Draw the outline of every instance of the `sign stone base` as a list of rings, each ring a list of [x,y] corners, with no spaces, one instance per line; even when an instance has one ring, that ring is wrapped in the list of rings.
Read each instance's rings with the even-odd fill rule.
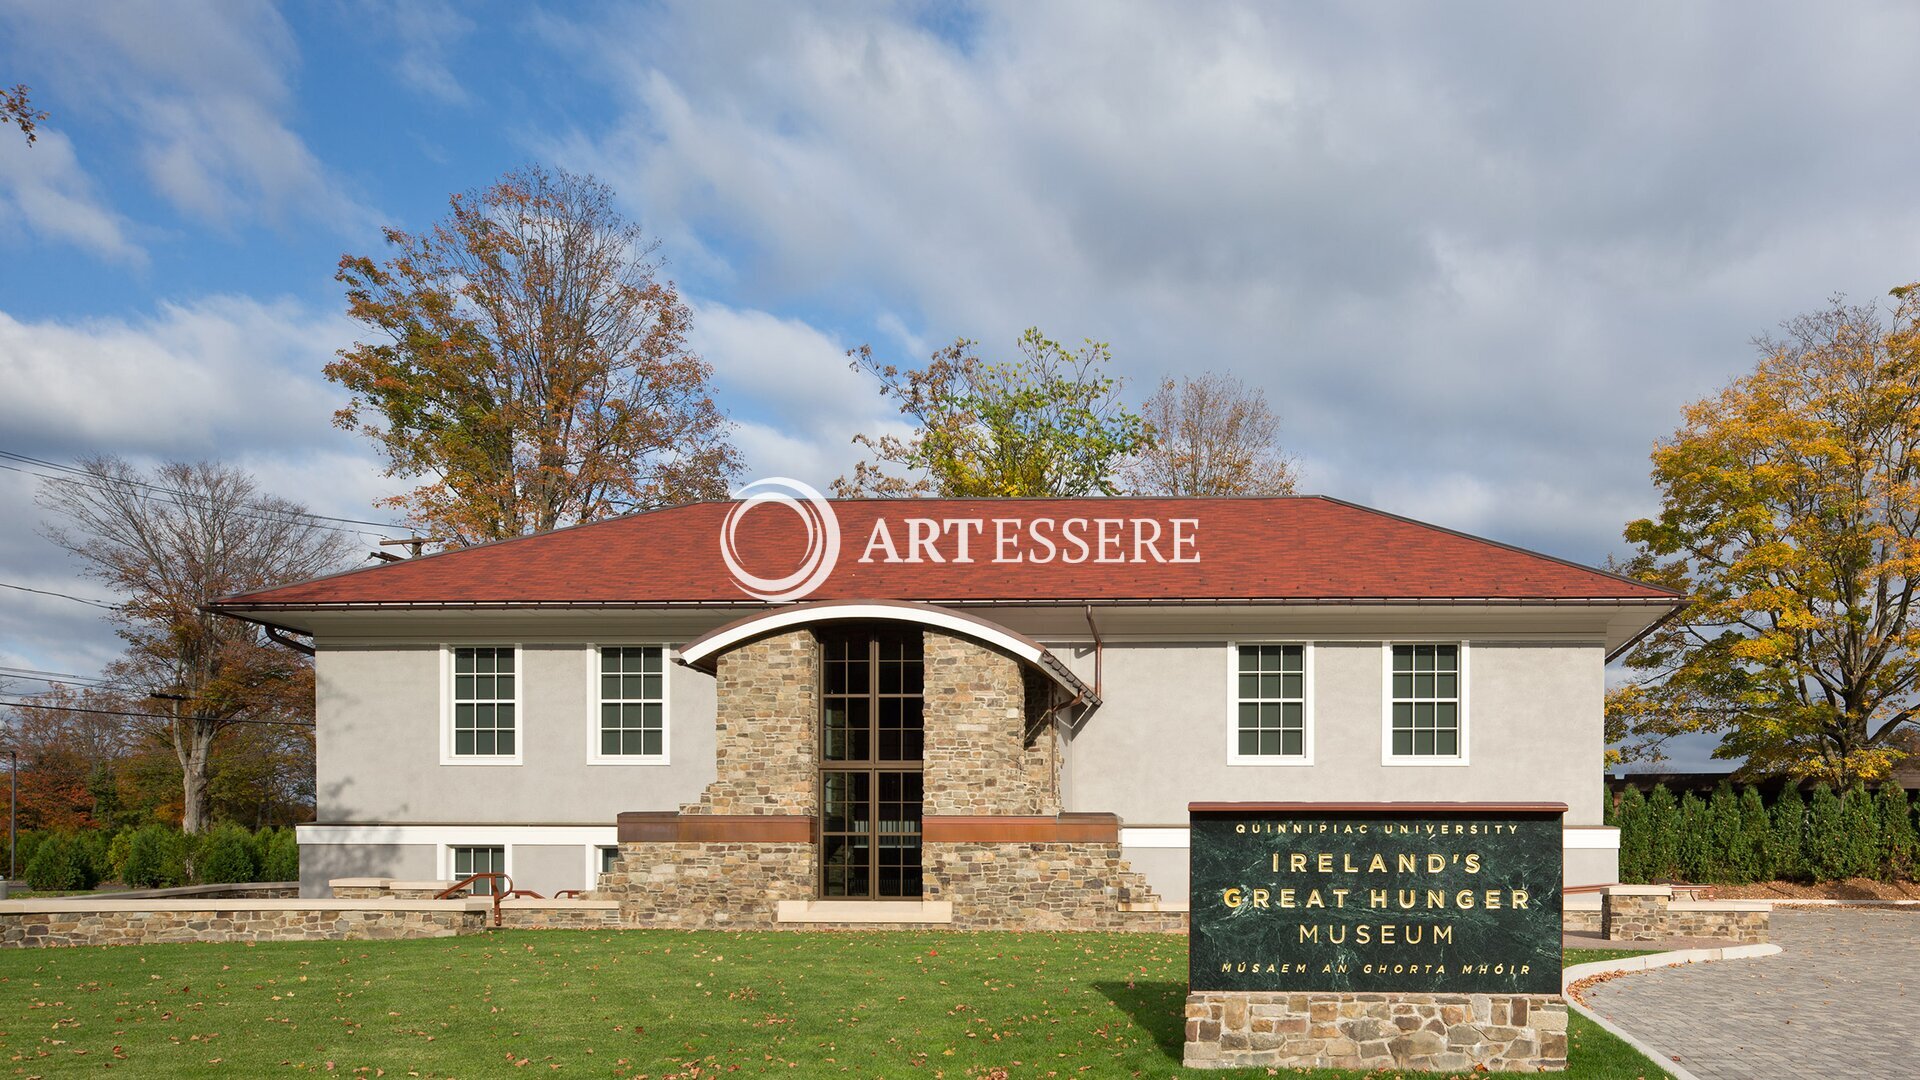
[[[1300,992],[1208,990],[1191,992],[1187,999],[1184,1065],[1190,1068],[1233,1068],[1252,1067],[1433,1070],[1554,1071],[1565,1069],[1568,1045],[1566,1001],[1560,995]]]

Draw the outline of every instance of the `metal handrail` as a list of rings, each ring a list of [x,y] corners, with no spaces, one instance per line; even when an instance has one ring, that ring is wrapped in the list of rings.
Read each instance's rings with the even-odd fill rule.
[[[481,872],[468,875],[436,895],[436,899],[455,898],[458,893],[468,889],[476,882],[485,880],[494,886],[489,894],[492,905],[493,924],[496,928],[502,924],[501,905],[505,899],[520,897],[542,899],[542,895],[531,890],[515,889],[510,876],[502,872]]]

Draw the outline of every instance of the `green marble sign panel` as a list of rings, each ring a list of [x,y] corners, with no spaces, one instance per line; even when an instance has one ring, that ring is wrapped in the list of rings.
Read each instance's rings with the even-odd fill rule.
[[[1249,804],[1249,809],[1195,811],[1191,816],[1190,985],[1193,990],[1373,991],[1559,994],[1562,939],[1562,824],[1559,812],[1484,810],[1400,812],[1392,809],[1322,812]]]

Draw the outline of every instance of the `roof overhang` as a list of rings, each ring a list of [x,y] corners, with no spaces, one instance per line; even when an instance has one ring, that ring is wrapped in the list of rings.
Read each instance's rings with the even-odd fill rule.
[[[881,621],[916,625],[960,636],[997,648],[1033,666],[1080,701],[1094,707],[1099,704],[1098,695],[1048,650],[1033,639],[980,617],[929,604],[900,601],[873,600],[869,601],[825,601],[780,607],[725,624],[687,643],[678,650],[682,664],[712,672],[720,655],[751,640],[784,631],[826,623],[853,621]]]

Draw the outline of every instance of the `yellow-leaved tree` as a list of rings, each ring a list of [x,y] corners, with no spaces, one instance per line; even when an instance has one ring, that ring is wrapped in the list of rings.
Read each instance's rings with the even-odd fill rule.
[[[1920,463],[1920,285],[1895,290],[1892,314],[1835,299],[1827,309],[1788,321],[1783,338],[1761,340],[1762,358],[1754,371],[1686,409],[1684,424],[1652,452],[1653,476],[1663,499],[1658,517],[1630,522],[1625,534],[1639,549],[1621,570],[1686,592],[1692,605],[1637,645],[1625,661],[1636,678],[1608,694],[1609,741],[1627,743],[1630,756],[1657,756],[1660,743],[1684,731],[1717,733],[1720,757],[1745,758],[1747,772],[1824,778],[1843,783],[1886,776],[1920,708]]]

